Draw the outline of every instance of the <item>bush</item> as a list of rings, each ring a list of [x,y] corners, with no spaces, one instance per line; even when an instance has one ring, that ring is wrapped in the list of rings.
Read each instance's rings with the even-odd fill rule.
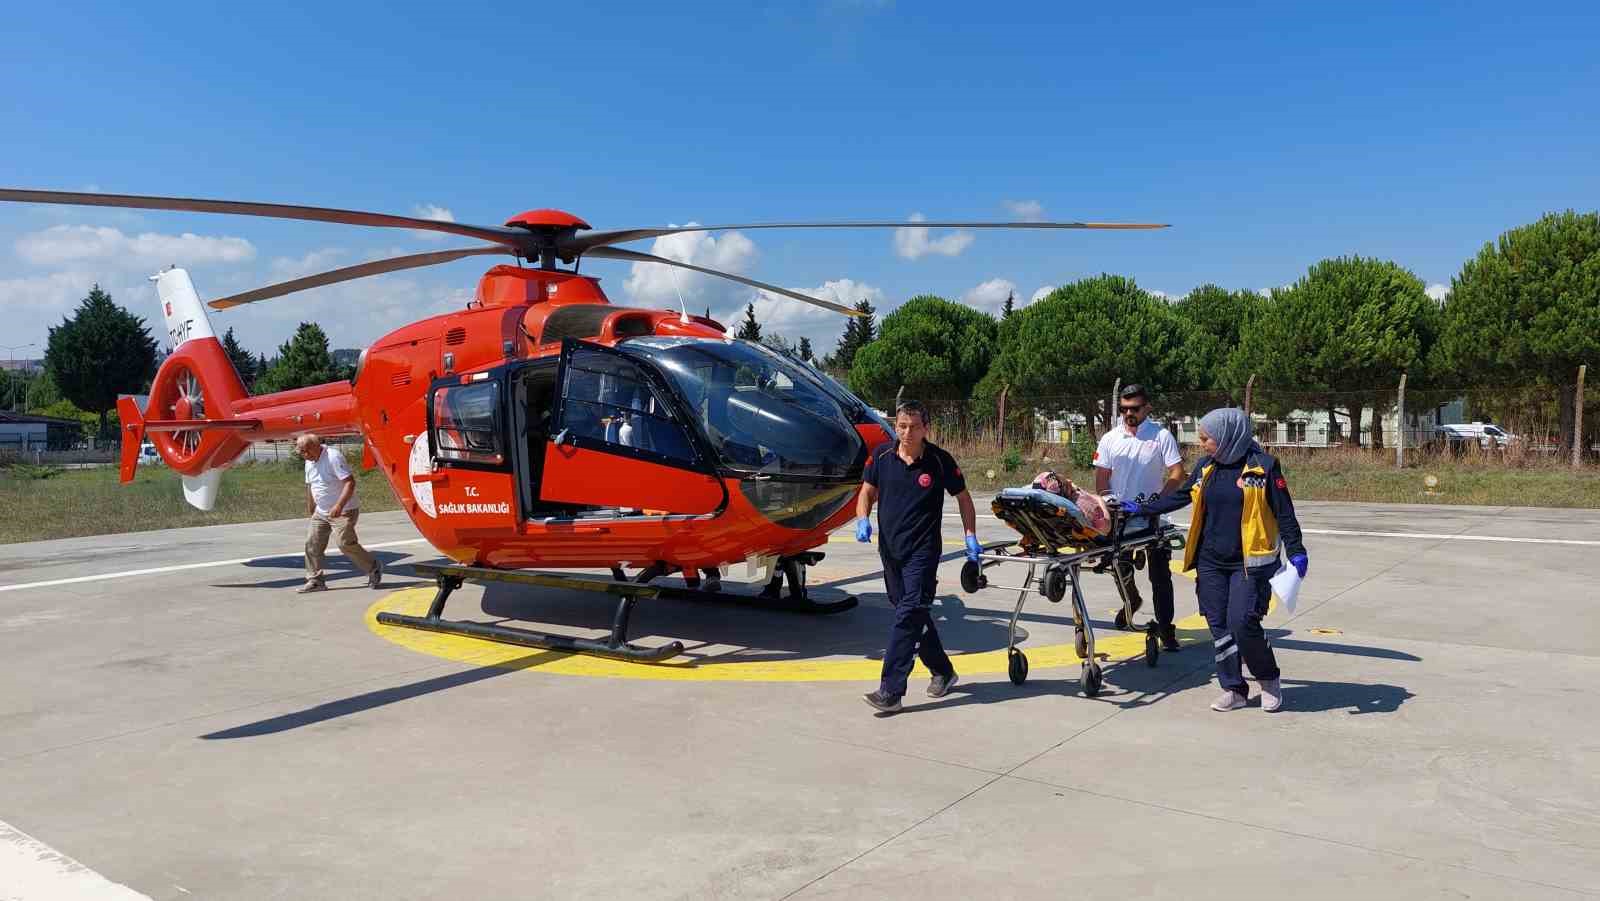
[[[1085,469],[1092,466],[1097,447],[1097,443],[1087,429],[1074,429],[1069,447],[1069,454],[1072,465],[1078,469]]]
[[[1001,460],[1002,467],[1007,473],[1014,472],[1020,468],[1022,461],[1019,451],[1013,448],[1006,451]]]

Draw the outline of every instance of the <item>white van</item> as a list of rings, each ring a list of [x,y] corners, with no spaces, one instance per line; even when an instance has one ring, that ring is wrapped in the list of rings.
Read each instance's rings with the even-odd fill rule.
[[[1453,447],[1463,447],[1475,444],[1482,449],[1504,449],[1520,438],[1491,423],[1473,422],[1442,425],[1436,428],[1435,435],[1436,439]]]
[[[151,442],[145,441],[141,445],[137,461],[137,465],[161,465],[163,462],[156,449]]]

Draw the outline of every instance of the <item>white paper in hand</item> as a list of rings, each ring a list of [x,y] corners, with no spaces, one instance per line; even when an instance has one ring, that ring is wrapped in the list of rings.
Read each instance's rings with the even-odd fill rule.
[[[1277,599],[1278,605],[1286,614],[1294,614],[1296,607],[1296,603],[1302,580],[1297,571],[1292,565],[1286,565],[1269,580],[1273,596]]]

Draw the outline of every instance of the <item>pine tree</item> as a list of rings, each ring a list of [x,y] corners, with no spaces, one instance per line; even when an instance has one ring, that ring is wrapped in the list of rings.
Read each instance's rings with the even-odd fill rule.
[[[1014,312],[1014,291],[1008,292],[1008,296],[1001,310],[1001,320],[1010,319]]]
[[[877,338],[877,329],[873,319],[875,310],[868,300],[863,299],[854,304],[854,309],[865,315],[850,318],[846,324],[844,332],[835,351],[824,360],[824,367],[837,372],[848,372],[853,365],[856,353],[863,347]]]
[[[240,378],[241,382],[248,388],[255,382],[256,364],[255,358],[239,345],[234,336],[231,326],[226,332],[221,342],[225,352]]]
[[[755,317],[753,301],[747,305],[745,319],[735,336],[740,339],[759,342],[761,338],[761,328]]]
[[[801,359],[806,362],[811,363],[815,362],[814,354],[808,337],[802,336],[798,346],[798,354]]]
[[[257,386],[264,392],[275,392],[340,380],[341,374],[331,355],[326,335],[316,323],[302,322],[291,339],[280,346],[278,356],[266,374],[258,378]]]
[[[144,321],[116,304],[96,283],[72,317],[63,321],[61,326],[50,329],[45,356],[45,368],[64,396],[80,409],[99,414],[100,435],[107,435],[108,412],[115,407],[118,394],[139,392],[153,375],[156,367],[156,343],[144,325]]]

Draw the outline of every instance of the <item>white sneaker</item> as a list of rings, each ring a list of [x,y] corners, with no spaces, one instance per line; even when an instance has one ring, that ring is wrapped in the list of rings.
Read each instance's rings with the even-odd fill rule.
[[[1226,712],[1247,706],[1247,696],[1231,690],[1226,690],[1210,705],[1211,709],[1220,712]]]
[[[1283,704],[1283,697],[1280,679],[1260,681],[1260,686],[1263,711],[1270,713],[1279,711]]]

